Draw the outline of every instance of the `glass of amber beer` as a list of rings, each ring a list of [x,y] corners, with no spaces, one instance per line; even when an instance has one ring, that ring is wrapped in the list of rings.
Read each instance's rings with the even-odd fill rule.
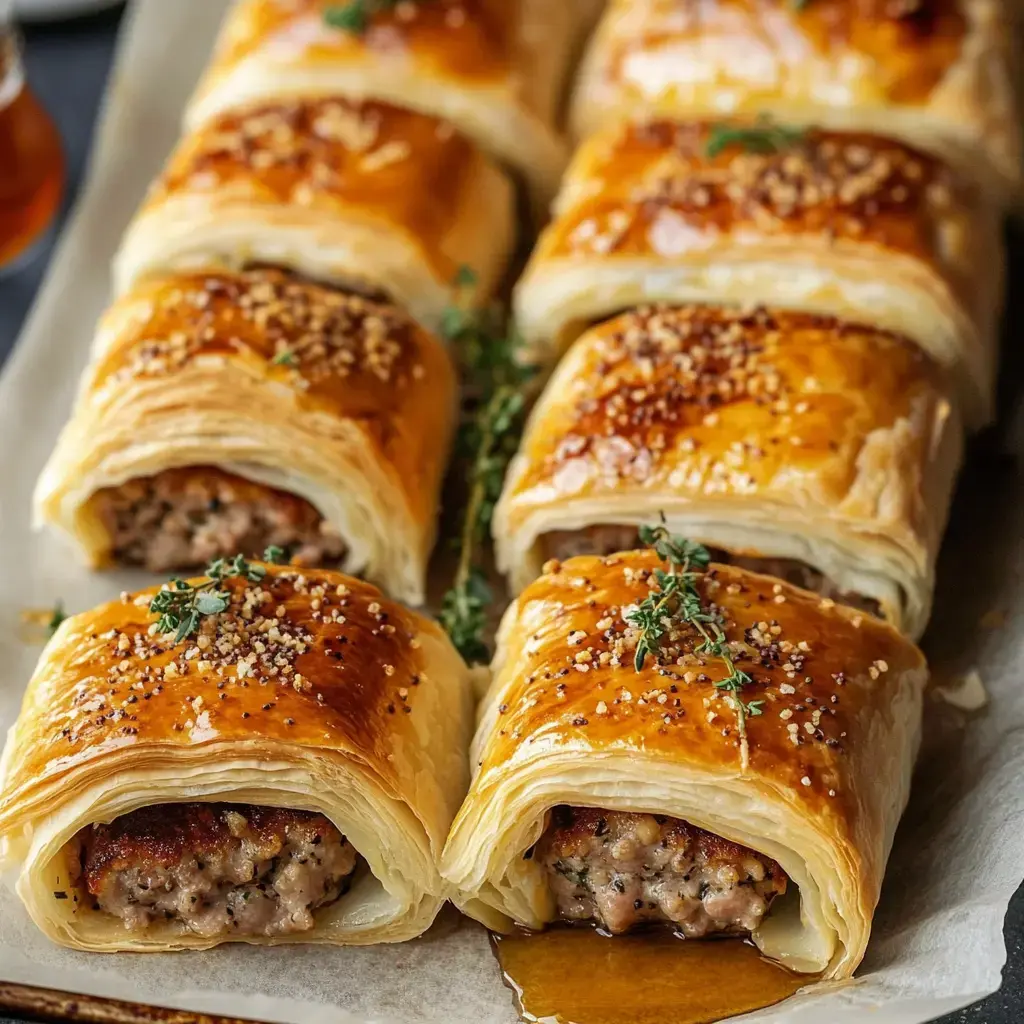
[[[64,187],[65,171],[63,152],[56,126],[28,87],[22,61],[20,38],[13,21],[12,0],[0,0],[0,273],[28,257],[36,243],[50,225],[60,205]]]

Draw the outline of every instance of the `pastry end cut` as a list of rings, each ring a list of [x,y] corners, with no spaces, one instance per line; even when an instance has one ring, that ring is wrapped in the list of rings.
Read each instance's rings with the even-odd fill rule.
[[[780,866],[769,858],[673,817],[561,806],[552,811],[551,822],[531,854],[546,874],[556,904],[558,921],[591,922],[615,936],[645,925],[668,925],[683,937],[696,939],[722,935],[746,935],[758,928],[776,897],[786,892],[788,878]]]
[[[77,871],[78,898],[92,909],[121,919],[129,932],[142,933],[155,923],[175,922],[185,931],[205,939],[285,936],[313,930],[316,911],[334,903],[347,892],[359,860],[355,850],[328,819],[316,813],[259,806],[195,803],[148,806],[106,824],[86,827],[69,844],[68,861]]]
[[[343,559],[348,548],[340,536],[329,527],[317,510],[304,499],[211,467],[187,467],[134,479],[120,486],[99,491],[91,500],[91,508],[110,537],[110,558],[119,565],[140,566],[157,573],[192,569],[239,552],[254,556],[273,545],[289,552],[292,563],[307,566],[334,564]]]

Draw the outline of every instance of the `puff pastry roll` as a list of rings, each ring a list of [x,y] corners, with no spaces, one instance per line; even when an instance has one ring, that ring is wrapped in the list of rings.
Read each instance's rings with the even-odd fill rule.
[[[444,118],[528,181],[537,196],[553,196],[569,152],[558,125],[564,83],[578,42],[591,17],[574,3],[553,3],[548,0],[412,0],[348,18],[338,16],[347,5],[333,0],[240,0],[228,16],[213,61],[186,113],[186,123],[193,129],[229,109],[249,103],[296,96],[337,95],[379,100]]]
[[[456,374],[443,344],[392,306],[292,279],[274,270],[170,276],[146,282],[116,304],[102,322],[76,407],[36,488],[36,522],[58,527],[75,539],[90,565],[137,564],[158,571],[195,567],[238,550],[250,555],[278,545],[307,565],[334,561],[381,584],[397,598],[421,604],[457,404]]]
[[[733,567],[713,566],[693,584],[705,606],[716,605],[733,667],[747,678],[736,693],[718,686],[732,677],[722,657],[700,652],[701,636],[687,623],[672,626],[662,638],[660,652],[635,670],[636,629],[624,618],[657,587],[651,571],[664,565],[650,550],[605,557],[579,557],[557,566],[523,592],[503,620],[492,683],[472,749],[476,775],[446,845],[441,871],[458,889],[459,906],[494,930],[508,931],[513,923],[537,930],[557,920],[593,921],[615,935],[641,923],[666,923],[690,939],[719,934],[749,934],[764,953],[795,970],[846,979],[863,958],[893,834],[906,800],[918,743],[926,663],[918,650],[889,626],[795,588]]]
[[[389,296],[429,327],[436,328],[452,298],[452,283],[462,265],[474,269],[478,301],[486,301],[503,275],[515,242],[515,205],[511,183],[494,163],[448,124],[431,117],[381,104],[324,99],[299,102],[275,102],[226,113],[185,137],[127,233],[115,263],[115,287],[122,293],[142,277],[160,272],[218,265],[239,269],[254,264],[277,265],[316,280]]]
[[[1019,186],[1021,175],[1021,137],[1010,68],[1013,62],[1011,21],[1001,0],[917,0],[901,5],[878,0],[816,0],[799,6],[779,0],[717,0],[697,7],[682,0],[611,0],[584,62],[572,106],[573,130],[581,139],[611,121],[640,113],[689,118],[769,115],[790,123],[886,134],[932,152],[1004,188]]]
[[[883,617],[913,637],[921,634],[930,616],[935,564],[963,451],[961,420],[938,371],[918,349],[902,338],[833,319],[762,309],[745,312],[712,307],[646,308],[601,324],[578,340],[558,368],[535,408],[493,521],[499,564],[517,592],[534,579],[547,559],[586,553],[604,554],[636,547],[638,527],[664,515],[671,529],[715,549],[717,558],[778,576]]]
[[[583,326],[612,313],[648,302],[762,303],[860,321],[911,337],[962,382],[968,416],[976,424],[991,413],[1003,260],[998,218],[979,192],[938,161],[896,142],[871,136],[795,132],[778,125],[721,126],[701,123],[652,122],[611,128],[582,146],[557,202],[557,216],[543,236],[517,292],[518,323],[537,359],[552,359]]]
[[[128,596],[65,621],[42,655],[0,764],[0,830],[3,866],[17,873],[17,891],[37,926],[55,943],[90,951],[202,949],[224,942],[363,944],[410,939],[428,928],[444,899],[436,860],[466,785],[464,757],[472,716],[468,671],[441,629],[359,581],[327,570],[306,571],[235,561],[210,569],[216,574],[165,589],[185,623],[180,629],[149,607],[159,588]]]

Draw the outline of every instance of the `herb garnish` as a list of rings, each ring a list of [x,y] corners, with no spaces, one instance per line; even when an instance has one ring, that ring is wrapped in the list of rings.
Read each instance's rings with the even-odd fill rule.
[[[67,618],[62,601],[58,601],[54,606],[47,627],[49,637],[53,637],[63,622]]]
[[[727,676],[714,684],[717,689],[728,694],[727,700],[736,713],[743,769],[749,765],[746,719],[762,715],[763,700],[745,701],[742,695],[743,688],[753,682],[752,678],[736,666],[718,614],[704,607],[697,584],[710,562],[710,554],[704,546],[674,535],[663,525],[642,526],[639,531],[642,544],[652,547],[660,558],[668,564],[668,571],[658,568],[654,575],[658,586],[626,618],[640,632],[634,663],[636,672],[642,671],[648,655],[658,656],[663,636],[674,626],[686,623],[694,627],[703,640],[694,648],[694,653],[721,659],[727,670]]]
[[[462,301],[446,310],[441,329],[460,357],[472,397],[459,437],[459,449],[469,464],[469,493],[457,545],[459,559],[453,585],[443,600],[440,621],[467,662],[478,663],[488,660],[490,652],[483,638],[487,622],[487,610],[493,598],[484,568],[480,564],[481,547],[489,531],[504,480],[505,471],[518,446],[524,420],[525,400],[523,388],[535,371],[517,358],[521,340],[515,330],[504,325],[495,309],[475,310]],[[455,281],[457,292],[462,293],[476,284],[476,275],[464,266]]]
[[[290,350],[283,350],[275,355],[272,360],[272,364],[290,367],[298,366],[298,359],[294,351]]]
[[[206,570],[206,581],[194,585],[184,580],[175,578],[151,600],[149,607],[151,613],[160,615],[156,629],[163,634],[175,632],[175,643],[179,644],[197,632],[203,618],[226,611],[230,603],[230,595],[218,586],[227,579],[242,578],[252,583],[262,582],[268,572],[263,566],[251,563],[240,554],[229,560],[222,558],[213,561]],[[283,550],[272,546],[265,551],[264,560],[274,563]]]
[[[708,158],[714,158],[730,146],[738,146],[751,153],[776,153],[794,146],[804,138],[805,132],[801,129],[774,124],[766,118],[762,118],[754,125],[715,124],[711,126],[705,146],[705,153]]]
[[[330,26],[358,34],[364,32],[372,15],[380,11],[395,9],[400,0],[349,0],[348,3],[327,8],[324,13],[324,20]]]
[[[288,554],[286,550],[276,545],[272,545],[267,547],[264,553],[263,560],[268,563],[276,565],[285,565],[288,561]]]

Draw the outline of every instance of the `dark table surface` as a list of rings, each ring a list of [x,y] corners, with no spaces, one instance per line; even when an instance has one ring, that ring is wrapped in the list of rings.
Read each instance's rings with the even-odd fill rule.
[[[73,201],[81,182],[99,104],[112,58],[120,12],[115,10],[97,16],[26,29],[29,81],[57,121],[67,150],[70,186],[63,215]],[[941,1024],[1022,1024],[1024,1020],[1024,885],[1011,903],[1004,930],[1009,954],[1002,989],[984,1001],[943,1019]],[[9,353],[45,272],[52,245],[52,238],[30,264],[0,280],[0,362]],[[1,1017],[0,1024],[12,1024]]]

